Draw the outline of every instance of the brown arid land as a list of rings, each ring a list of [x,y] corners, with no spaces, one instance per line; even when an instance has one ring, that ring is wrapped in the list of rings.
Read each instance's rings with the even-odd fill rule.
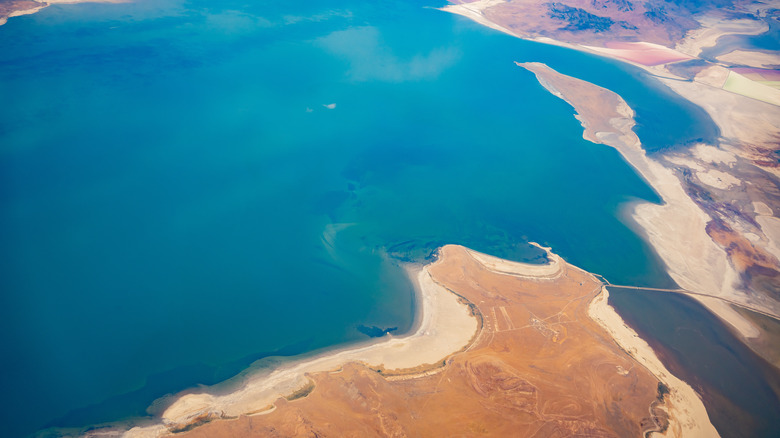
[[[752,52],[736,49],[714,59],[705,58],[702,51],[717,44],[720,37],[727,35],[756,35],[767,31],[770,20],[777,20],[780,2],[731,1],[683,2],[612,0],[568,0],[561,2],[506,0],[481,0],[470,2],[455,1],[444,9],[516,37],[573,48],[629,63],[650,73],[676,93],[706,110],[721,131],[715,144],[674,145],[648,156],[633,132],[633,111],[616,95],[602,88],[544,73],[545,69],[532,67],[543,85],[572,104],[586,128],[585,139],[615,147],[664,199],[664,206],[642,204],[633,207],[633,220],[664,261],[673,279],[734,329],[753,350],[780,368],[780,340],[777,336],[780,312],[780,209],[780,91],[777,87],[780,70],[770,69],[780,53],[771,51]]]
[[[127,436],[163,436],[178,430],[181,437],[280,436],[445,436],[612,437],[635,436],[717,436],[700,399],[689,386],[670,374],[645,342],[633,332],[607,303],[608,294],[601,281],[550,253],[551,263],[543,267],[509,262],[450,244],[440,249],[438,260],[423,271],[433,284],[463,304],[463,313],[472,320],[476,329],[467,345],[430,364],[420,364],[412,368],[391,369],[392,354],[383,367],[357,358],[305,373],[306,383],[279,394],[258,411],[225,411],[226,405],[204,409],[184,422],[172,422],[153,428],[131,430]]]
[[[645,42],[673,48],[685,40],[700,48],[712,45],[719,36],[726,34],[761,33],[767,27],[748,17],[757,11],[765,11],[778,7],[770,2],[756,2],[748,0],[695,0],[672,2],[661,0],[566,0],[554,2],[535,0],[450,0],[451,5],[442,9],[460,14],[523,39],[552,40],[568,44],[602,46],[606,43],[619,42]],[[721,22],[722,18],[731,19],[726,26]]]

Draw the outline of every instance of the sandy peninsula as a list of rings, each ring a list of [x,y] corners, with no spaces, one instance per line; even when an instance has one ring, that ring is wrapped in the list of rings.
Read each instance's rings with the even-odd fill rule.
[[[441,365],[425,370],[418,368],[387,373],[372,366],[371,354],[381,351],[382,362],[411,367],[445,352],[410,359],[406,351],[400,363],[394,362],[387,347],[393,340],[375,346],[331,354],[277,371],[222,399],[184,398],[166,412],[167,423],[156,428],[131,430],[128,436],[160,436],[169,433],[170,428],[202,423],[209,419],[219,418],[180,434],[187,437],[270,436],[444,436],[472,435],[545,437],[579,435],[609,437],[636,436],[717,436],[703,405],[690,386],[670,375],[647,344],[623,322],[609,305],[602,283],[594,276],[571,265],[550,252],[550,264],[541,266],[511,262],[450,244],[440,250],[438,260],[421,271],[421,288],[450,296],[438,298],[468,307],[457,307],[463,335],[476,333],[463,349],[459,342],[450,342],[448,355]],[[413,336],[439,344],[441,333],[432,329],[418,330]],[[437,312],[437,306],[426,306],[424,312]],[[211,418],[197,417],[206,413],[220,414]],[[184,423],[171,422],[173,415]]]
[[[666,264],[671,276],[685,289],[698,291],[696,298],[734,328],[751,348],[780,368],[778,350],[772,334],[780,325],[780,264],[776,216],[759,213],[753,206],[766,204],[771,212],[780,212],[780,166],[776,157],[780,147],[780,106],[779,71],[756,68],[771,66],[780,54],[772,51],[750,52],[732,47],[731,52],[714,60],[702,58],[702,53],[725,35],[757,35],[769,29],[766,23],[778,3],[737,0],[725,7],[703,4],[694,8],[662,1],[626,2],[571,0],[557,3],[511,0],[453,0],[443,9],[520,38],[572,48],[629,63],[648,72],[679,95],[704,109],[720,129],[721,137],[713,144],[697,144],[688,149],[666,150],[647,157],[632,130],[632,109],[593,90],[585,92],[588,84],[568,82],[551,86],[550,75],[536,75],[545,87],[572,104],[585,128],[585,139],[617,148],[629,163],[658,191],[666,203],[661,206],[646,204],[632,206],[633,221]],[[581,92],[594,100],[576,99]],[[735,303],[752,311],[735,310]],[[762,323],[778,327],[763,330]],[[760,318],[758,314],[772,316],[768,321]]]
[[[664,261],[670,275],[682,288],[697,293],[693,296],[739,331],[745,338],[759,335],[756,326],[723,302],[736,303],[749,309],[763,310],[767,305],[774,314],[780,315],[780,302],[757,302],[749,295],[734,288],[739,275],[728,260],[726,251],[715,243],[706,231],[709,216],[688,196],[679,180],[670,169],[648,157],[632,129],[634,125],[633,112],[621,97],[608,90],[578,79],[563,75],[543,64],[527,63],[519,65],[535,73],[541,84],[554,94],[571,104],[584,128],[584,138],[594,143],[603,144],[616,148],[631,166],[657,191],[664,201],[663,206],[644,203],[634,205],[632,216],[646,234],[648,239]]]

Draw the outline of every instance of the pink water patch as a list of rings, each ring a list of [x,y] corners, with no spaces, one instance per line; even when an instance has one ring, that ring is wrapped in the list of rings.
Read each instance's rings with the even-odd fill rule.
[[[753,80],[762,81],[780,81],[780,70],[775,70],[755,68],[733,68],[729,69],[735,72],[743,75]]]
[[[644,42],[607,42],[605,48],[598,50],[610,55],[633,62],[647,66],[652,66],[691,59],[693,58],[675,50],[660,45]]]

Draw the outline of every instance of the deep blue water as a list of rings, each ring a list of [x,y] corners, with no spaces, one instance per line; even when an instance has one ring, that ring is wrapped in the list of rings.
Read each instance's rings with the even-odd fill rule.
[[[48,426],[79,426],[141,415],[155,398],[201,384],[216,384],[268,355],[292,355],[366,339],[359,327],[397,327],[401,333],[412,325],[413,295],[398,262],[423,259],[443,243],[457,243],[514,260],[535,256],[525,243],[530,240],[548,245],[568,260],[617,283],[665,286],[671,283],[648,246],[617,217],[627,201],[659,199],[612,149],[585,141],[571,107],[542,88],[530,73],[515,66],[513,61],[538,61],[619,92],[637,112],[637,131],[650,151],[716,137],[717,131],[701,110],[681,100],[636,70],[602,58],[515,39],[431,8],[428,1],[398,0],[372,4],[350,0],[323,2],[140,1],[130,4],[53,6],[36,15],[14,18],[0,29],[0,220],[0,324],[4,360],[0,366],[3,436],[20,436]]]

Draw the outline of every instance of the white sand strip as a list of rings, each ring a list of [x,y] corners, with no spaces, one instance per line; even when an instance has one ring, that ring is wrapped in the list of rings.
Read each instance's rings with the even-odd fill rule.
[[[511,261],[485,254],[466,248],[469,255],[492,272],[500,274],[526,278],[531,278],[539,280],[551,280],[560,277],[563,272],[565,263],[563,263],[559,256],[551,252],[549,248],[543,247],[533,242],[529,242],[533,245],[546,251],[548,256],[549,262],[546,264],[529,264]]]
[[[632,329],[625,323],[619,315],[608,303],[609,294],[605,286],[599,295],[590,303],[588,311],[590,317],[609,333],[618,345],[668,387],[670,391],[666,398],[664,406],[669,414],[669,427],[664,434],[652,433],[653,436],[704,438],[720,436],[712,424],[703,403],[691,386],[670,373],[658,358],[650,346]]]
[[[463,16],[483,25],[513,36],[517,37],[518,35],[506,28],[492,21],[485,17],[484,11],[489,8],[506,2],[506,0],[480,0],[469,3],[453,4],[440,8],[440,10]]]

